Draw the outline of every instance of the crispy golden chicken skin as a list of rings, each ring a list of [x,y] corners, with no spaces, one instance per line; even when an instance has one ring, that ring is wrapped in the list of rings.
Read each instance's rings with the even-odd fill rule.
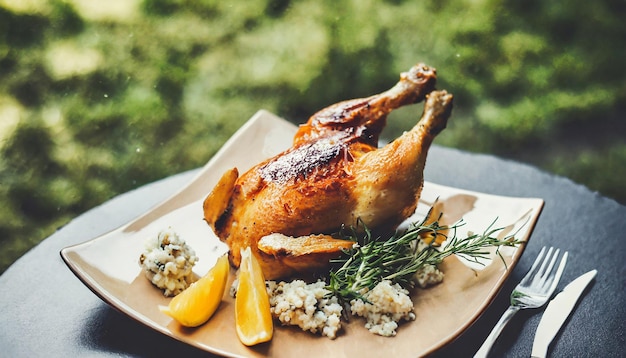
[[[354,226],[359,218],[372,230],[392,230],[415,211],[423,184],[423,172],[429,147],[437,134],[445,128],[452,109],[452,95],[444,91],[435,91],[436,70],[421,63],[402,74],[399,82],[389,90],[371,97],[340,102],[316,113],[297,131],[291,148],[258,164],[240,176],[236,168],[227,171],[204,201],[204,217],[219,238],[230,247],[229,258],[232,265],[238,267],[240,260],[240,249],[249,246],[258,258],[267,279],[274,279],[326,268],[330,259],[339,255],[341,249],[352,247],[352,242],[330,237],[343,226]],[[382,148],[377,148],[379,136],[386,123],[386,117],[393,109],[426,99],[421,119],[412,129]]]

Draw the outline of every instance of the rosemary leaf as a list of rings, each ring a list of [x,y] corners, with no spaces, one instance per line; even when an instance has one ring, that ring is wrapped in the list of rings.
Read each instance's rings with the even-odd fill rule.
[[[405,231],[397,232],[388,238],[374,237],[361,220],[357,220],[357,227],[348,229],[343,228],[340,234],[343,238],[356,242],[352,248],[344,251],[341,257],[331,261],[333,266],[327,288],[345,304],[356,298],[363,298],[362,293],[373,288],[384,279],[399,284],[404,288],[413,288],[413,275],[425,265],[437,265],[450,255],[457,255],[470,261],[478,263],[490,255],[489,247],[496,247],[496,253],[504,261],[498,249],[503,246],[515,246],[522,243],[511,234],[499,240],[495,235],[505,228],[493,228],[495,221],[481,234],[470,234],[464,238],[457,237],[457,229],[464,224],[462,220],[451,226],[440,225],[441,214],[435,221],[427,224],[427,220],[432,213],[432,209],[422,222],[412,224]],[[444,236],[446,240],[444,246],[438,247],[432,239],[425,245],[417,245],[426,236],[433,238]]]

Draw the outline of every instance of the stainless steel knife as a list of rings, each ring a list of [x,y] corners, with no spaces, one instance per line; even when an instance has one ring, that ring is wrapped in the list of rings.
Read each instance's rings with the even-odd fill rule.
[[[570,283],[557,295],[551,300],[542,316],[535,335],[532,350],[531,357],[536,358],[545,358],[550,344],[575,306],[579,298],[589,283],[597,275],[597,270],[592,270],[580,276]]]

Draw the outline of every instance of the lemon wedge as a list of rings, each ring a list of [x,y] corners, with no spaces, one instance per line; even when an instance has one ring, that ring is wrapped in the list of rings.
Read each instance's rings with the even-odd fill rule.
[[[205,275],[171,300],[168,306],[159,306],[160,311],[166,314],[174,319],[184,326],[189,327],[196,327],[207,322],[217,309],[222,299],[228,279],[229,265],[227,255],[222,255],[217,261],[216,265]]]
[[[235,306],[235,312],[236,330],[239,338],[242,343],[247,346],[251,346],[271,340],[273,335],[273,323],[270,308],[269,298],[266,289],[264,276],[261,268],[256,258],[251,252],[250,247],[241,250],[242,257],[238,277],[238,285]]]

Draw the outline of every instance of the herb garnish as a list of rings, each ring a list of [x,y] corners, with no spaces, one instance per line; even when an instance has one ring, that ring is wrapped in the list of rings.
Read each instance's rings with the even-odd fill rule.
[[[342,303],[346,304],[357,298],[363,299],[362,293],[364,288],[370,290],[383,280],[388,280],[409,289],[414,286],[413,275],[425,265],[437,265],[447,257],[454,254],[477,263],[482,259],[489,257],[488,247],[496,247],[496,253],[505,262],[499,251],[500,246],[516,246],[522,242],[509,235],[499,240],[494,235],[505,228],[493,228],[495,221],[481,234],[470,233],[467,238],[458,238],[456,229],[465,224],[462,220],[451,226],[440,225],[441,213],[438,218],[430,223],[426,223],[434,210],[430,208],[428,215],[420,222],[411,224],[405,231],[397,232],[389,238],[373,237],[372,232],[359,220],[356,228],[345,229],[340,233],[344,239],[354,240],[355,244],[350,250],[345,250],[343,256],[331,261],[334,267],[330,272],[330,281],[327,289],[337,296]],[[439,247],[436,238],[447,239],[443,247]],[[427,244],[417,245],[422,237]],[[357,232],[364,232],[360,236]]]

